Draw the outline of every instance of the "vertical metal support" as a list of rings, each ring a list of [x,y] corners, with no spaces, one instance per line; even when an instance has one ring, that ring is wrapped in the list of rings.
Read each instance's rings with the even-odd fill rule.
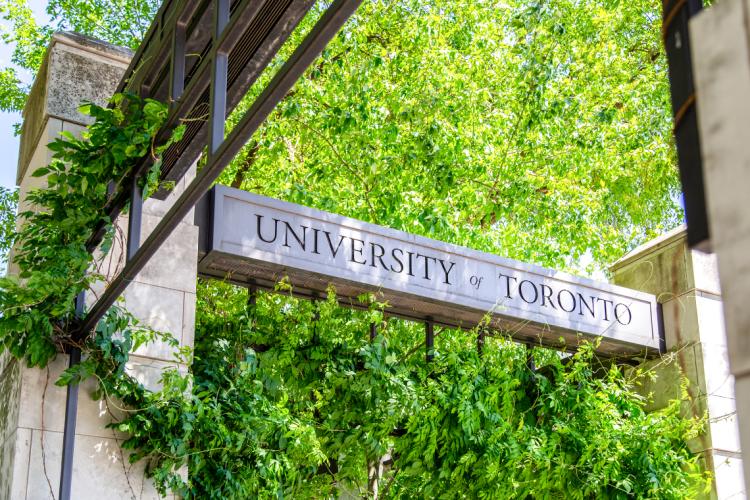
[[[533,347],[526,346],[527,356],[526,363],[528,368],[531,373],[536,372],[536,367],[533,354]]]
[[[377,325],[374,323],[370,323],[369,328],[369,332],[370,342],[374,341],[377,335]]]
[[[664,318],[663,305],[657,302],[657,324],[659,339],[659,352],[664,355],[667,351],[666,338],[665,333]]]
[[[186,52],[186,28],[184,24],[178,22],[173,33],[172,50],[172,55],[170,75],[170,98],[172,102],[177,101],[181,96],[184,90],[185,76]]]
[[[228,52],[217,52],[212,63],[210,108],[209,117],[209,154],[212,155],[216,153],[224,141],[226,114],[228,66]],[[230,15],[230,0],[215,0],[215,20],[214,43],[217,43],[229,21]]]
[[[477,352],[480,357],[483,355],[485,340],[486,331],[483,328],[479,330],[477,337]]]
[[[687,237],[689,246],[705,250],[710,250],[710,230],[706,205],[701,148],[697,116],[689,31],[689,19],[702,10],[702,0],[663,0],[663,14],[662,33],[668,65],[672,106],[674,117],[674,133],[680,177],[684,196],[684,204],[687,227]]]
[[[138,183],[138,178],[134,178],[132,182],[131,189],[130,212],[129,212],[127,241],[126,254],[126,261],[130,261],[140,247],[142,220],[142,212],[143,202],[142,191]]]
[[[317,293],[313,292],[311,295],[311,301],[313,305],[314,309],[312,320],[313,324],[312,326],[313,334],[312,338],[313,342],[318,342],[319,336],[318,325],[320,318],[319,302],[321,301],[321,297]]]
[[[63,445],[61,461],[61,470],[59,490],[59,500],[70,500],[71,496],[73,464],[78,403],[79,387],[77,383],[70,383],[67,387],[65,414],[63,434]],[[85,296],[85,292],[81,292],[75,299],[75,314],[77,318],[82,318],[84,314]],[[69,350],[69,369],[80,363],[81,357],[81,350],[77,347],[71,347]]]
[[[254,287],[248,287],[247,290],[247,306],[249,307],[253,307],[256,305],[257,301],[257,289]]]
[[[426,360],[429,364],[434,358],[434,323],[428,319],[425,323],[425,332],[426,338],[425,342],[426,346]]]

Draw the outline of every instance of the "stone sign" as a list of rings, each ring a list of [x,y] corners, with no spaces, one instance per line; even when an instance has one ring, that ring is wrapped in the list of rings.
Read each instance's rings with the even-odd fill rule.
[[[602,337],[600,352],[613,355],[656,354],[660,346],[655,296],[563,273],[450,244],[218,185],[199,211],[202,247],[199,270],[203,275],[224,278],[238,283],[269,287],[286,277],[298,294],[319,296],[330,285],[334,286],[341,300],[353,306],[362,306],[356,298],[364,292],[375,292],[388,303],[390,312],[407,318],[430,320],[451,326],[473,328],[487,317],[490,327],[500,329],[523,341],[563,348],[572,347],[582,338]]]

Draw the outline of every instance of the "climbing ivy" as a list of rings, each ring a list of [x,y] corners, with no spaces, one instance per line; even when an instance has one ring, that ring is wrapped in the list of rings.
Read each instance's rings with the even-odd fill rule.
[[[125,370],[130,351],[158,338],[177,347],[172,337],[144,328],[122,307],[113,307],[81,346],[85,361],[64,373],[57,383],[63,385],[95,377],[101,399],[131,408],[113,427],[129,435],[123,446],[131,451],[130,460],[148,460],[148,472],[163,495],[170,490],[189,498],[320,498],[345,493],[386,497],[504,498],[591,497],[685,498],[705,483],[686,442],[700,430],[700,421],[680,417],[678,400],[662,411],[646,414],[643,400],[617,365],[600,365],[590,344],[568,358],[546,350],[530,350],[502,339],[488,339],[481,357],[469,332],[439,330],[435,361],[425,362],[421,330],[412,323],[383,317],[383,305],[368,296],[362,297],[364,312],[340,308],[332,289],[325,299],[313,302],[293,299],[283,282],[276,294],[254,294],[220,283],[200,283],[195,352],[178,351],[189,371],[164,370],[159,391],[149,391]],[[74,342],[74,297],[105,278],[91,272],[94,262],[85,249],[86,239],[102,215],[108,196],[107,184],[150,155],[157,169],[165,145],[154,145],[154,136],[165,120],[166,106],[130,95],[117,95],[108,109],[88,104],[83,110],[96,119],[80,139],[67,134],[51,144],[54,162],[32,174],[46,179],[47,187],[31,192],[25,201],[34,209],[19,214],[24,224],[17,235],[15,259],[21,274],[0,280],[0,342],[11,354],[33,366],[45,366],[60,350]],[[109,228],[101,252],[109,251],[113,237],[113,221],[104,219]],[[370,324],[378,325],[378,337],[369,339]]]
[[[14,264],[19,270],[18,275],[0,278],[0,344],[15,356],[24,360],[31,366],[44,366],[61,349],[72,342],[71,329],[74,325],[74,300],[77,295],[105,278],[92,271],[93,256],[86,251],[85,244],[97,223],[103,221],[109,226],[100,252],[109,252],[115,227],[103,212],[108,196],[109,180],[120,178],[145,156],[152,155],[154,162],[152,172],[160,167],[159,154],[167,145],[155,146],[154,137],[166,118],[166,107],[154,100],[141,101],[137,96],[121,94],[114,97],[110,109],[87,103],[81,110],[96,120],[79,140],[67,131],[49,145],[55,156],[50,165],[32,172],[33,177],[45,177],[46,188],[31,191],[24,200],[31,209],[19,213],[23,226],[16,236]],[[178,140],[183,129],[179,128],[171,140]]]
[[[502,338],[488,339],[480,357],[471,331],[438,330],[435,361],[425,363],[421,326],[382,316],[383,305],[363,296],[363,312],[338,307],[334,290],[317,302],[294,300],[287,287],[249,297],[245,291],[224,283],[199,283],[195,350],[179,354],[190,370],[165,369],[159,391],[149,391],[124,369],[131,350],[156,339],[175,341],[140,325],[121,307],[112,308],[82,345],[85,361],[59,378],[62,385],[95,377],[103,401],[130,408],[113,427],[127,434],[131,460],[144,460],[161,494],[173,491],[187,498],[328,498],[346,494],[392,498],[692,498],[707,483],[686,443],[701,429],[700,421],[679,416],[679,401],[651,414],[634,388],[637,375],[596,359],[591,345],[572,356],[516,345]],[[671,197],[675,184],[662,56],[655,17],[645,2],[469,2],[405,0],[398,2],[368,2],[227,171],[222,181],[298,202],[528,260],[565,267],[589,250],[600,264],[675,221],[678,214]],[[74,296],[102,281],[84,245],[107,200],[106,184],[151,154],[157,169],[162,148],[153,141],[167,113],[162,103],[117,95],[112,107],[86,106],[95,121],[81,140],[67,135],[54,143],[55,162],[35,174],[47,178],[47,188],[28,195],[34,211],[22,213],[14,260],[22,275],[0,281],[0,345],[32,366],[43,366],[72,340]],[[156,2],[139,2],[134,11],[108,8],[108,2],[52,2],[55,15],[74,10],[76,21],[67,24],[136,45],[138,39],[100,20],[113,15],[132,24]],[[12,72],[1,76],[0,108],[19,109],[25,96]],[[30,68],[39,65],[42,43],[19,43],[18,57]],[[7,16],[27,27],[28,11],[0,1]],[[47,39],[50,29],[26,30],[32,40]],[[102,252],[111,248],[115,229],[110,220]],[[378,336],[370,341],[369,324],[378,325]]]

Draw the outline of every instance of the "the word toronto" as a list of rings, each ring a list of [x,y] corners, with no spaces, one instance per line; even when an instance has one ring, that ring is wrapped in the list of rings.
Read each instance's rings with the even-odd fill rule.
[[[632,321],[632,312],[628,305],[592,295],[585,295],[579,292],[574,292],[566,288],[556,289],[544,283],[536,283],[528,279],[520,280],[516,277],[499,272],[498,277],[500,281],[500,290],[503,297],[510,299],[518,297],[524,302],[581,316],[588,316],[609,321],[614,320],[623,325],[629,325]]]

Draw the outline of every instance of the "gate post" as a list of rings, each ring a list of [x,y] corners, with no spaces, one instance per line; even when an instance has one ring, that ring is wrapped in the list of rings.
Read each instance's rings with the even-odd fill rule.
[[[83,100],[105,106],[125,71],[132,55],[129,51],[72,33],[59,33],[54,35],[24,111],[17,179],[21,201],[29,191],[42,185],[46,181],[30,176],[35,170],[49,162],[51,154],[46,146],[64,130],[78,135],[91,120],[77,111]],[[66,392],[53,384],[68,364],[68,355],[59,354],[46,369],[29,368],[5,355],[0,362],[0,498],[25,499],[58,498]],[[182,346],[193,346],[197,268],[197,230],[190,217],[185,219],[123,294],[127,309],[147,325],[174,336]],[[125,436],[104,427],[119,410],[91,398],[95,383],[90,380],[80,385],[73,463],[72,499],[132,498],[159,498],[151,482],[144,477],[144,463],[128,464],[128,452],[119,447]],[[132,354],[127,370],[149,388],[157,387],[163,368],[176,366],[184,370],[173,358],[174,351],[164,342],[142,347]],[[156,225],[189,178],[189,173],[165,201],[149,200],[143,205],[141,239]],[[103,259],[102,274],[113,276],[124,263],[124,240]],[[127,215],[117,220],[118,227],[127,227]],[[10,256],[9,273],[17,272]],[[29,208],[22,200],[20,210]]]
[[[682,409],[687,416],[702,416],[707,413],[708,420],[704,434],[690,444],[691,450],[702,455],[706,469],[713,472],[715,478],[709,498],[744,498],[743,466],[736,412],[734,378],[730,372],[723,315],[722,299],[715,255],[689,249],[687,243],[687,235],[684,226],[637,248],[610,267],[614,283],[656,295],[661,305],[667,353],[664,357],[644,363],[640,368],[653,370],[657,376],[653,381],[643,380],[643,394],[652,393],[654,400],[648,409],[654,410],[665,407],[669,401],[680,397],[682,374],[689,380],[688,392],[691,400]]]
[[[740,434],[746,451],[750,448],[750,307],[747,302],[750,291],[750,219],[747,208],[747,191],[750,184],[750,124],[748,118],[750,114],[750,0],[724,0],[713,4],[690,21],[690,30],[698,122],[703,161],[703,173],[711,246],[718,256],[719,270],[725,295],[725,309],[731,369],[736,381],[738,414],[740,423]],[[750,459],[745,461],[746,488],[750,483]]]

